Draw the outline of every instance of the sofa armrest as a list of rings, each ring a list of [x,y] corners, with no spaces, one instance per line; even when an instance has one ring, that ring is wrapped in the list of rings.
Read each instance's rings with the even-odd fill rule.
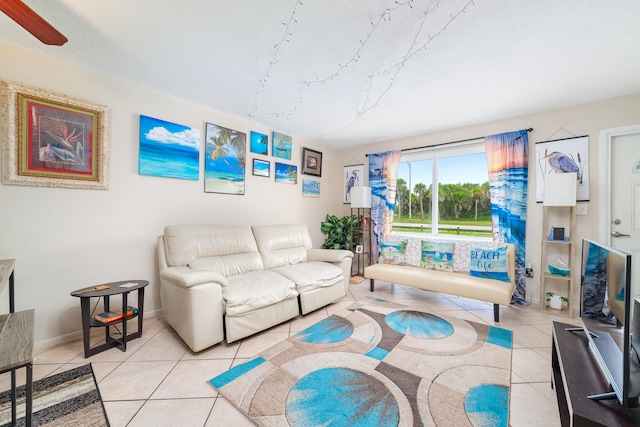
[[[226,278],[217,272],[204,270],[194,270],[184,266],[178,266],[174,267],[168,267],[162,270],[160,273],[161,278],[177,286],[186,288],[207,283],[215,283],[223,287],[229,286]]]
[[[333,263],[338,263],[342,262],[346,258],[353,258],[354,255],[353,252],[347,250],[333,249],[311,249],[307,251],[307,257],[308,261],[321,261]]]

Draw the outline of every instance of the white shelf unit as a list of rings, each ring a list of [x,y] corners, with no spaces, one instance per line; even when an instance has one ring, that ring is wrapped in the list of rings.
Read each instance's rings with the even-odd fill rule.
[[[576,210],[575,206],[543,206],[541,258],[540,301],[542,310],[566,315],[572,317],[574,310],[572,297],[573,295],[575,279],[579,273],[574,265]],[[566,276],[550,273],[548,265],[556,259],[560,258],[565,261],[571,272]],[[568,299],[561,310],[551,308],[547,300],[547,292],[552,292]],[[565,240],[550,240],[551,227],[564,228]]]

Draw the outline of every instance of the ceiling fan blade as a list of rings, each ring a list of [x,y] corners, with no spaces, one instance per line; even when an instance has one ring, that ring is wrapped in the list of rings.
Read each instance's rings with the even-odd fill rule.
[[[0,0],[0,10],[33,35],[45,44],[61,46],[69,40],[28,6],[19,0]]]

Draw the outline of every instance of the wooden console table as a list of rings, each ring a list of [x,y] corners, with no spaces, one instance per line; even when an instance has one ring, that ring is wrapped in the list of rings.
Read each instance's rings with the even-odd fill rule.
[[[588,340],[583,332],[569,332],[566,328],[575,328],[575,325],[553,322],[552,351],[552,386],[556,391],[562,427],[573,426],[602,426],[606,427],[623,426],[640,426],[640,408],[632,409],[624,409],[617,399],[596,401],[588,399],[589,395],[604,393],[612,390],[600,369],[588,346]]]

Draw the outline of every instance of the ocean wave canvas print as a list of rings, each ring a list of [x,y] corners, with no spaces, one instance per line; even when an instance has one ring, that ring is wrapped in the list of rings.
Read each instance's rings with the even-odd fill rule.
[[[320,197],[320,181],[312,179],[302,179],[302,190],[303,196],[308,197]]]
[[[140,114],[140,139],[139,174],[166,177],[194,180],[199,180],[200,130],[146,116]]]
[[[245,195],[245,166],[246,144],[246,134],[238,131],[213,124],[206,123],[205,192],[210,193]]]

